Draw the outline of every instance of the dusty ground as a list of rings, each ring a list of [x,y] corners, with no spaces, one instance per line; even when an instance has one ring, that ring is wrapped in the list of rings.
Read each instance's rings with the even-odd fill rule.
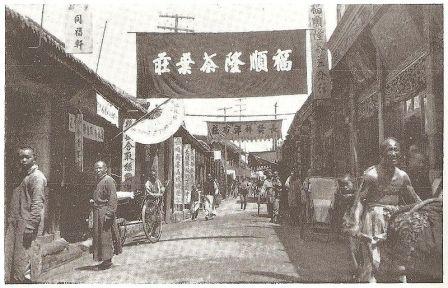
[[[41,277],[41,282],[52,283],[205,283],[262,283],[285,282],[305,283],[310,282],[347,282],[350,278],[348,251],[343,242],[334,239],[327,242],[327,237],[312,237],[305,241],[301,239],[297,228],[269,223],[269,218],[257,216],[257,205],[249,202],[247,211],[241,211],[235,199],[224,200],[218,210],[218,215],[214,220],[205,221],[202,213],[198,221],[165,225],[161,241],[151,245],[141,233],[126,241],[122,254],[113,258],[114,265],[111,269],[104,271],[94,271],[91,266],[95,264],[90,255],[86,255],[77,260],[49,272]],[[266,215],[265,205],[261,212]]]

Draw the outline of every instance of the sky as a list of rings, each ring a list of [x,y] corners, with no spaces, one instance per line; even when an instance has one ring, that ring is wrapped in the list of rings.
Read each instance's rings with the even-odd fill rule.
[[[173,26],[174,19],[159,18],[159,14],[177,14],[194,17],[194,20],[184,20],[179,22],[179,27],[192,29],[196,32],[236,32],[302,29],[308,28],[308,8],[311,2],[303,2],[280,0],[276,1],[220,0],[157,1],[95,2],[83,1],[89,4],[93,17],[93,54],[72,54],[95,71],[106,20],[107,23],[98,70],[100,76],[132,95],[136,95],[136,51],[135,34],[127,32],[164,32],[156,26]],[[283,96],[247,97],[242,99],[244,114],[274,114],[274,103],[278,104],[277,113],[296,113],[309,95],[284,95]],[[235,105],[240,103],[237,98],[191,99],[184,100],[186,114],[223,114],[218,109],[224,107],[233,107],[227,111],[228,115],[239,115],[239,108]],[[43,27],[61,40],[65,40],[65,12],[68,4],[51,1],[44,6]],[[42,4],[16,4],[8,0],[7,6],[19,13],[32,19],[38,23],[41,23]],[[187,116],[185,120],[186,127],[192,134],[207,135],[206,121],[220,121],[224,118],[204,118]],[[336,26],[336,4],[324,4],[324,10],[326,17],[327,39]],[[249,151],[262,151],[272,148],[272,140],[255,142],[243,143],[242,147]],[[282,136],[285,137],[294,116],[279,116],[278,119],[283,119]],[[308,36],[307,51],[308,65],[308,94],[311,90],[311,61]],[[256,120],[273,119],[273,117],[251,117],[246,120]],[[151,103],[157,104],[164,99],[157,99]]]

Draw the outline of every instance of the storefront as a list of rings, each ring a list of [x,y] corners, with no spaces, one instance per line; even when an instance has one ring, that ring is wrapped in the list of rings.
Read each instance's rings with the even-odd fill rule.
[[[109,164],[111,174],[118,182],[121,175],[121,137],[114,137],[121,131],[122,119],[121,113],[126,113],[130,110],[144,112],[142,108],[101,78],[81,62],[70,55],[65,53],[62,42],[44,30],[36,23],[6,8],[6,30],[5,143],[5,203],[9,203],[13,188],[18,184],[16,150],[22,146],[32,146],[37,154],[37,162],[48,181],[46,200],[45,233],[54,238],[61,236],[70,241],[79,241],[86,232],[85,219],[89,212],[89,200],[95,186],[95,177],[93,166],[96,161],[102,160]],[[105,117],[104,110],[112,117]],[[103,109],[105,102],[108,108]],[[112,111],[107,112],[110,107]]]

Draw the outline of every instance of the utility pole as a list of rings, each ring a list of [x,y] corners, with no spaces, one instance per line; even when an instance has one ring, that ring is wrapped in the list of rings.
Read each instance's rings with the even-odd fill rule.
[[[224,197],[226,197],[227,193],[227,150],[226,139],[223,139],[224,145],[224,187]],[[218,111],[223,110],[224,114],[224,123],[226,123],[226,120],[227,110],[233,108],[231,107],[225,107],[217,109]]]
[[[239,107],[239,120],[241,123],[242,117],[242,112],[245,111],[246,111],[246,105],[242,103],[243,98],[239,98],[236,100],[240,102],[235,106]],[[238,142],[239,146],[239,149],[242,150],[242,142],[240,138]],[[241,156],[240,151],[239,153],[238,166],[240,166]]]
[[[184,19],[189,20],[193,20],[196,18],[189,16],[184,16],[176,14],[174,15],[173,15],[162,14],[158,16],[161,18],[169,18],[174,19],[174,26],[157,26],[157,28],[165,30],[174,31],[175,33],[184,32],[190,33],[194,33],[194,30],[186,28],[179,28],[179,20],[183,20]]]

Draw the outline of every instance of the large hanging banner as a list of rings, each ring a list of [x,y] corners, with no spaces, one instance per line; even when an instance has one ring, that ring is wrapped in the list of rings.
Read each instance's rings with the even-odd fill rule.
[[[172,99],[159,108],[149,119],[146,119],[141,121],[129,129],[126,133],[131,136],[134,141],[143,144],[156,144],[164,141],[174,134],[178,130],[184,119],[184,107],[181,100]]]
[[[278,120],[249,121],[233,122],[207,122],[208,136],[213,139],[222,140],[259,140],[280,139],[281,137],[282,119]]]
[[[310,6],[310,10],[309,15],[310,15],[311,39],[312,73],[312,87],[315,100],[323,99],[327,99],[330,97],[331,87],[331,80],[329,72],[328,55],[326,44],[325,21],[323,6],[320,4],[315,4]]]
[[[183,170],[182,166],[183,162],[182,151],[182,138],[180,137],[174,137],[173,158],[174,161],[173,166],[173,177],[174,181],[173,184],[174,200],[174,204],[182,204],[183,188],[183,182],[182,178]]]
[[[137,96],[144,98],[168,97],[179,98],[205,98],[228,97],[268,96],[277,95],[307,94],[306,37],[306,30],[286,30],[284,31],[274,31],[223,33],[137,33]]]

